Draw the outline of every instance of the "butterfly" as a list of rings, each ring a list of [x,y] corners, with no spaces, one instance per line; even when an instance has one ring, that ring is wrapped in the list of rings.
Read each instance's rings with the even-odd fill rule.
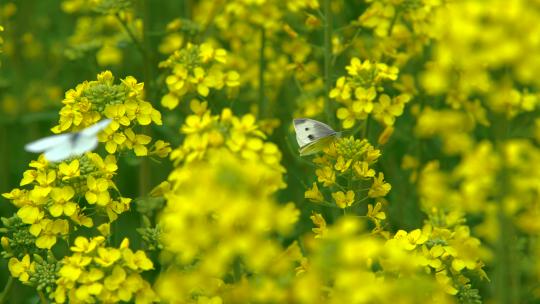
[[[304,156],[314,154],[322,150],[326,146],[332,142],[338,137],[340,136],[340,132],[336,132],[329,126],[321,122],[312,119],[304,118],[300,118],[298,119],[294,119],[293,122],[296,134],[296,138],[300,149],[299,151],[301,156]]]
[[[112,119],[104,119],[95,124],[84,129],[78,132],[55,135],[43,138],[32,142],[25,145],[25,150],[29,152],[40,153],[44,152],[44,155],[47,160],[51,162],[59,162],[71,157],[80,155],[97,147],[98,143],[97,134],[109,125]]]

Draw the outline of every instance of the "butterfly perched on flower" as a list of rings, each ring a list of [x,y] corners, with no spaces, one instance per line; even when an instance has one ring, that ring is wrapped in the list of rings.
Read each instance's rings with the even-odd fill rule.
[[[296,134],[296,138],[300,149],[299,151],[301,156],[304,156],[314,154],[320,151],[329,144],[341,135],[341,133],[334,130],[326,124],[309,118],[300,118],[292,120]]]
[[[98,144],[97,134],[111,123],[111,119],[104,119],[95,124],[84,129],[78,132],[68,133],[50,136],[37,140],[25,145],[25,150],[29,152],[39,153],[43,153],[46,159],[51,162],[59,162],[71,157],[80,155],[96,148]]]

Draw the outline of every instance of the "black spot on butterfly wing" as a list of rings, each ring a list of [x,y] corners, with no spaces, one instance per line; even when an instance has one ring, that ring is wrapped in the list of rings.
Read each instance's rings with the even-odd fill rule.
[[[81,136],[80,132],[75,132],[77,133],[71,133],[69,137],[69,141],[72,148],[74,148],[77,142]]]
[[[314,126],[313,124],[314,131],[313,133],[318,135],[310,135],[314,138],[308,137],[311,140],[323,138],[334,135],[337,133],[333,130],[328,128],[323,125],[321,125],[315,124]]]
[[[306,137],[309,137],[307,138],[311,140],[315,139],[315,136],[311,134],[310,134]],[[306,129],[307,131],[307,128]]]

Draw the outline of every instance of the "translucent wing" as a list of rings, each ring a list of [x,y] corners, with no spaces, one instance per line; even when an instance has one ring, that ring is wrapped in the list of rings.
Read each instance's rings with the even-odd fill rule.
[[[304,118],[300,119],[294,119],[293,122],[296,134],[296,138],[300,148],[302,148],[320,139],[337,134],[331,127],[321,122],[312,119]]]
[[[29,152],[39,153],[54,147],[63,145],[69,142],[72,134],[68,133],[66,134],[54,135],[37,140],[32,142],[25,145],[25,150]]]
[[[72,156],[77,156],[85,153],[86,152],[94,150],[97,146],[98,144],[98,140],[96,136],[95,135],[93,136],[78,136],[73,142],[71,148]]]
[[[300,148],[299,153],[300,151],[300,156],[305,156],[317,153],[324,149],[324,148],[330,144],[337,138],[340,136],[340,133],[335,133],[335,134],[322,138],[316,141],[310,143]]]
[[[81,136],[87,137],[92,136],[96,136],[99,132],[105,128],[111,123],[111,119],[105,119],[100,121],[95,124],[84,129],[79,132]]]
[[[63,143],[55,146],[45,151],[44,155],[47,160],[51,162],[58,162],[68,158],[72,156],[73,155],[73,151],[71,145],[71,141],[67,141]]]

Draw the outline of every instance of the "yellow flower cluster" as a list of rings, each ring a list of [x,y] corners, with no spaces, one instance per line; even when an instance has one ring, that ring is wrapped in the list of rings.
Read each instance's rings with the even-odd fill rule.
[[[396,65],[400,66],[404,65],[415,56],[422,52],[424,47],[430,43],[435,34],[433,30],[433,25],[437,18],[441,18],[438,14],[439,10],[445,6],[447,0],[425,1],[396,1],[390,0],[374,1],[370,0],[368,8],[354,21],[351,24],[356,31],[365,31],[366,28],[372,30],[374,38],[372,42],[368,46],[366,42],[361,39],[350,42],[354,45],[354,49],[363,49],[368,58],[379,60],[383,58],[390,58],[394,60]]]
[[[97,302],[110,303],[134,301],[136,303],[150,303],[159,301],[149,283],[142,278],[141,272],[153,269],[153,264],[143,251],[133,252],[129,247],[129,239],[124,239],[118,248],[105,246],[105,237],[99,236],[93,238],[77,237],[70,249],[73,255],[64,257],[60,262],[61,267],[58,272],[57,287],[53,294],[55,303],[93,303]]]
[[[143,83],[138,83],[136,79],[130,76],[121,80],[120,84],[114,84],[114,77],[110,71],[106,71],[97,75],[97,80],[83,82],[67,92],[63,101],[64,106],[60,111],[59,124],[51,130],[56,133],[77,130],[87,127],[105,118],[110,118],[113,122],[98,136],[99,142],[105,142],[105,149],[111,154],[126,150],[133,150],[137,156],[156,155],[164,158],[170,150],[169,145],[161,140],[156,141],[150,149],[146,146],[153,140],[150,136],[135,133],[137,126],[146,126],[154,123],[158,125],[162,124],[160,112],[153,108],[152,104],[144,99]]]
[[[313,183],[313,187],[305,192],[305,197],[314,202],[320,203],[345,209],[368,199],[380,199],[387,195],[391,188],[391,185],[384,181],[384,174],[381,172],[376,173],[374,166],[381,154],[380,150],[376,149],[366,140],[358,140],[352,137],[348,138],[340,138],[327,147],[324,155],[315,159],[314,162],[318,168],[316,172],[318,182],[327,188],[331,189],[332,193],[333,203],[330,203],[320,191],[316,182]]]
[[[62,10],[66,13],[79,15],[77,19],[73,34],[69,39],[69,47],[64,52],[67,57],[71,59],[78,59],[82,57],[87,53],[96,51],[95,55],[98,65],[103,66],[118,65],[122,63],[124,55],[120,44],[128,42],[133,42],[131,35],[139,35],[142,30],[142,23],[140,19],[135,19],[133,11],[128,0],[64,0],[62,3]],[[97,16],[95,12],[101,13]]]
[[[167,24],[166,29],[167,34],[164,37],[158,48],[159,52],[165,54],[169,55],[182,48],[190,39],[193,36],[200,33],[201,29],[200,25],[188,19],[184,19],[176,18]]]
[[[514,1],[510,4],[501,0],[491,0],[486,3],[474,1],[466,3],[451,3],[438,11],[432,30],[438,42],[432,52],[432,59],[421,76],[421,83],[427,92],[433,95],[448,93],[445,101],[454,108],[468,109],[475,99],[481,98],[484,102],[479,106],[511,118],[521,113],[530,112],[537,108],[539,103],[538,94],[525,88],[532,85],[537,87],[540,83],[535,73],[540,66],[540,62],[535,55],[540,48],[533,38],[540,32],[540,26],[537,21],[540,15],[536,3],[531,10],[529,2],[524,0]]]
[[[314,58],[313,44],[298,33],[297,29],[307,25],[312,29],[318,26],[309,25],[320,23],[319,17],[314,16],[320,13],[319,2],[314,0],[284,1],[268,1],[234,0],[223,2],[207,0],[202,0],[194,9],[194,21],[204,29],[214,24],[220,38],[227,42],[231,50],[227,65],[240,73],[243,85],[247,88],[260,91],[258,98],[264,98],[266,102],[275,105],[279,102],[279,94],[284,85],[290,80],[291,74],[298,79],[299,88],[305,96],[296,100],[306,112],[316,111],[318,113],[322,108],[322,99],[321,80],[319,76],[318,58]],[[268,109],[258,109],[261,113],[266,110],[273,111],[274,107],[268,105]],[[254,98],[251,94],[247,93],[249,100]],[[319,105],[315,106],[310,101],[316,101]],[[300,115],[303,117],[315,115]],[[257,109],[252,109],[253,114]]]
[[[452,155],[466,153],[471,149],[474,143],[471,132],[477,123],[470,113],[465,113],[457,110],[447,109],[436,110],[428,106],[424,108],[418,116],[416,121],[415,132],[418,137],[422,139],[426,138],[437,137],[442,140],[442,149],[445,154]],[[484,110],[482,113],[482,121],[486,121]]]
[[[402,303],[425,303],[429,302],[444,303],[453,303],[445,291],[445,284],[438,280],[433,280],[425,273],[425,258],[421,255],[411,254],[412,250],[423,245],[428,241],[419,229],[409,233],[402,231],[398,232],[395,237],[387,240],[374,236],[365,230],[362,222],[356,217],[343,217],[326,230],[324,234],[315,239],[306,238],[302,251],[304,255],[297,270],[297,275],[291,287],[291,291],[295,303],[394,303],[398,297]]]
[[[170,69],[170,73],[165,80],[169,92],[162,99],[162,105],[170,109],[176,108],[182,99],[186,97],[186,94],[192,93],[199,97],[205,98],[209,95],[211,89],[219,91],[225,88],[232,90],[237,89],[240,84],[240,76],[235,70],[227,70],[224,64],[227,59],[227,54],[225,50],[220,48],[215,48],[209,43],[204,43],[199,45],[189,44],[184,48],[175,51],[167,60],[160,63],[160,67]]]
[[[362,61],[357,58],[352,58],[349,65],[346,67],[348,76],[343,76],[338,79],[335,86],[330,93],[330,97],[342,105],[337,111],[337,116],[342,122],[342,126],[346,129],[352,128],[358,121],[362,121],[367,119],[369,115],[382,124],[386,126],[391,126],[395,123],[395,118],[403,114],[404,106],[410,101],[411,96],[407,94],[401,94],[392,98],[388,95],[383,93],[383,81],[395,81],[398,76],[398,68],[381,63],[373,63],[368,60]]]
[[[266,135],[260,130],[255,118],[252,114],[247,114],[241,117],[236,117],[229,108],[225,108],[220,115],[212,115],[209,109],[207,109],[207,102],[201,102],[193,100],[190,106],[194,114],[188,116],[184,124],[181,128],[181,132],[186,135],[182,145],[171,152],[171,158],[175,163],[184,162],[189,162],[206,158],[209,150],[213,150],[225,148],[234,153],[238,154],[241,158],[251,160],[256,160],[268,165],[278,168],[280,172],[284,172],[284,168],[280,165],[281,153],[276,144],[269,142],[265,142]]]
[[[279,288],[279,278],[292,278],[294,268],[281,245],[275,238],[276,234],[285,235],[291,232],[300,212],[292,204],[280,205],[275,202],[273,195],[282,184],[281,171],[277,168],[268,166],[256,159],[244,159],[222,147],[209,152],[207,161],[192,162],[176,167],[169,176],[170,190],[165,193],[167,204],[160,217],[159,224],[163,229],[164,254],[166,271],[158,278],[157,291],[162,299],[169,302],[188,302],[192,301],[217,303],[233,301],[238,302],[282,302],[282,292],[274,289]]]
[[[540,158],[540,150],[527,140],[509,140],[496,147],[488,141],[480,142],[470,149],[466,155],[462,156],[460,163],[449,172],[441,170],[437,163],[430,163],[423,169],[420,175],[419,191],[428,210],[432,208],[447,213],[451,211],[483,216],[483,222],[476,227],[476,233],[491,242],[496,242],[501,229],[498,217],[503,216],[513,219],[513,224],[525,233],[537,234],[539,230],[534,218],[539,211],[534,199],[540,177],[537,162]]]
[[[93,227],[94,221],[90,215],[97,214],[106,215],[109,221],[115,221],[119,214],[129,209],[131,199],[121,196],[112,179],[117,169],[116,158],[110,155],[103,159],[97,154],[93,153],[89,153],[79,158],[57,164],[47,162],[42,155],[38,160],[30,163],[31,169],[25,171],[20,185],[27,187],[22,189],[17,188],[8,193],[2,195],[11,201],[18,209],[17,214],[24,226],[35,239],[35,244],[38,248],[49,249],[56,244],[58,238],[64,238],[73,228],[78,226]],[[85,198],[87,204],[81,203],[81,198]],[[9,240],[10,244],[15,240]]]

